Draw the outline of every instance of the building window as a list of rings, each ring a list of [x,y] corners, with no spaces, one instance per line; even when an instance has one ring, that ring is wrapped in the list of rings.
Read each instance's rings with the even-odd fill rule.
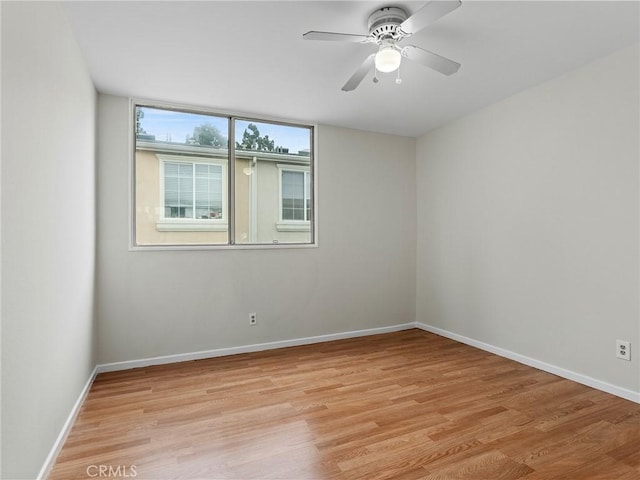
[[[225,166],[221,163],[203,163],[183,157],[159,155],[162,181],[161,188],[160,208],[161,216],[156,224],[158,231],[226,231],[228,226],[226,219],[226,197]]]
[[[315,236],[313,126],[286,124],[154,106],[134,105],[135,152],[134,157],[134,214],[133,247],[157,246],[170,247],[224,245],[268,245],[314,244]]]
[[[311,191],[310,171],[305,166],[295,166],[278,164],[279,176],[279,221],[277,227],[279,231],[309,231],[312,210],[311,201],[312,196]]]
[[[308,221],[310,216],[309,178],[308,172],[300,172],[283,170],[281,178],[282,186],[282,220]]]

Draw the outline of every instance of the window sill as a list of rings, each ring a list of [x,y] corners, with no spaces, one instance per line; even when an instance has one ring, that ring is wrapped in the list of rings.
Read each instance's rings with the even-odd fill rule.
[[[213,231],[226,232],[228,229],[228,223],[213,223],[206,221],[201,222],[195,221],[163,221],[156,223],[156,229],[159,231],[177,231],[181,232],[194,231]]]
[[[276,227],[277,231],[282,232],[310,232],[310,222],[306,221],[282,221],[276,223]]]

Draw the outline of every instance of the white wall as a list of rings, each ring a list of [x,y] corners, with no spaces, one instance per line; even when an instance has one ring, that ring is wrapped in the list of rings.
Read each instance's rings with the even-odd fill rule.
[[[2,478],[32,478],[36,477],[92,371],[95,362],[93,313],[95,238],[95,91],[65,15],[58,3],[2,2],[2,370]]]
[[[640,358],[638,254],[639,201],[639,49],[636,45],[521,93],[423,136],[417,142],[417,321],[524,355],[634,392],[640,391]],[[614,355],[616,338],[632,341],[632,363],[616,359]]]
[[[99,364],[184,353],[380,327],[412,322],[415,317],[415,140],[324,126],[319,127],[319,248],[264,250],[162,251],[129,251],[129,107],[127,99],[99,94],[98,105],[99,143],[98,154],[98,282]],[[258,312],[258,326],[248,326],[248,312]]]

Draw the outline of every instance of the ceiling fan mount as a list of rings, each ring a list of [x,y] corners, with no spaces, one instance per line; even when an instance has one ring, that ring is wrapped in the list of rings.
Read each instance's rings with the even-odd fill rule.
[[[368,35],[351,34],[317,31],[309,31],[302,36],[304,40],[342,41],[369,44],[376,44],[379,48],[378,52],[370,54],[362,63],[342,88],[343,91],[355,90],[373,66],[376,71],[386,73],[398,70],[403,57],[435,70],[445,75],[450,75],[458,71],[461,64],[414,45],[399,45],[403,40],[461,6],[461,0],[431,0],[410,17],[402,8],[389,6],[377,9],[368,18]],[[395,83],[401,84],[399,75]],[[378,78],[374,73],[374,83]]]
[[[400,26],[408,17],[407,13],[402,9],[397,7],[383,7],[373,12],[368,19],[368,24],[369,36],[377,43],[387,38],[391,38],[398,41],[408,35],[401,30]]]

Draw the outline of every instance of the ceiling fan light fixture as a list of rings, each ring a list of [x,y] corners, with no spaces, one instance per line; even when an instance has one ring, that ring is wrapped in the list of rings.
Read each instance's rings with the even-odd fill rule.
[[[401,53],[391,45],[382,45],[375,57],[375,66],[378,71],[385,73],[393,72],[399,68],[401,61]]]
[[[370,53],[358,67],[342,88],[342,91],[349,92],[357,88],[370,71],[375,67],[373,80],[375,84],[378,80],[377,72],[389,73],[398,70],[397,85],[402,82],[399,73],[399,68],[402,61],[402,57],[406,57],[408,61],[417,63],[448,76],[457,72],[460,67],[459,63],[426,50],[414,45],[405,45],[400,42],[421,30],[461,6],[461,0],[436,1],[430,0],[410,16],[402,8],[391,6],[379,8],[370,15],[367,22],[368,28],[368,35],[317,31],[310,31],[303,34],[303,39],[308,40],[343,41],[378,45],[379,49],[376,53]]]

